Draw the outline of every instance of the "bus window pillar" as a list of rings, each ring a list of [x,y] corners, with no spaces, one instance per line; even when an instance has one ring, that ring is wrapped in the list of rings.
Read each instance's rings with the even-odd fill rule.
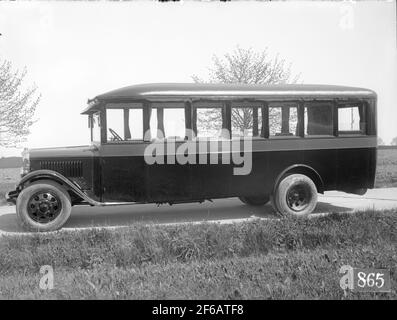
[[[296,131],[296,135],[302,137],[304,137],[305,124],[304,121],[305,107],[303,102],[300,102],[298,105],[297,124]]]
[[[261,106],[262,120],[261,137],[266,139],[269,138],[269,108],[268,103],[264,102],[262,108]]]
[[[146,102],[144,103],[143,104],[143,133],[144,141],[151,141],[150,124],[151,108],[151,104],[147,102]]]
[[[366,122],[364,110],[364,104],[362,104],[358,107],[359,115],[359,130],[363,133],[365,134],[366,128]]]
[[[164,110],[162,107],[158,107],[157,110],[157,138],[160,139],[164,138],[165,137],[164,126]]]
[[[197,137],[197,108],[193,106],[192,109],[192,129],[195,137]]]
[[[93,141],[93,114],[89,114],[88,117],[88,126],[90,129],[90,136],[91,140],[89,141]]]
[[[227,101],[229,102],[225,102],[222,109],[222,138],[227,139],[231,139],[231,102]]]
[[[185,140],[191,140],[193,139],[192,130],[192,104],[190,101],[186,101],[188,102],[185,102]]]
[[[100,118],[101,139],[102,144],[107,142],[107,110],[105,107],[101,107]]]
[[[282,120],[281,133],[284,134],[289,134],[289,125],[290,111],[290,107],[288,106],[284,106],[281,108],[282,116]]]
[[[258,107],[253,107],[253,130],[252,135],[253,137],[257,137],[259,135],[258,132]]]
[[[131,138],[131,134],[129,124],[129,111],[131,111],[127,108],[122,109],[124,110],[123,116],[124,120],[124,136],[125,140],[130,140]]]

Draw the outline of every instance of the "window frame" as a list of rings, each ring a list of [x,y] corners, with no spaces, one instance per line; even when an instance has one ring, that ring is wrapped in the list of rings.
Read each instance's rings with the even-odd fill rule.
[[[112,101],[102,102],[97,112],[99,112],[101,135],[100,143],[107,144],[150,143],[154,139],[145,139],[145,134],[146,130],[150,130],[150,120],[152,108],[160,109],[161,104],[163,109],[170,108],[178,108],[184,109],[185,115],[185,135],[184,140],[200,139],[197,135],[197,110],[203,108],[220,108],[222,117],[222,129],[228,129],[230,134],[232,134],[232,126],[231,122],[232,108],[250,108],[257,107],[261,109],[261,117],[262,123],[261,127],[258,120],[258,136],[248,136],[254,140],[288,139],[307,138],[311,139],[320,138],[340,137],[359,136],[368,135],[371,118],[370,101],[363,99],[340,99],[336,98],[322,99],[265,99],[245,98],[241,99],[237,98],[221,99],[194,99],[188,98],[183,101],[162,100],[154,101],[140,100]],[[141,109],[143,117],[143,139],[116,141],[107,141],[108,135],[108,126],[106,114],[107,109]],[[305,108],[312,103],[330,103],[332,106],[332,111],[333,135],[305,135]],[[271,136],[269,122],[269,109],[273,106],[280,107],[284,104],[297,108],[297,134],[289,136]],[[364,130],[354,131],[339,131],[338,110],[346,105],[356,105],[363,108],[362,115],[363,113],[365,126]],[[234,138],[229,135],[228,137],[222,136],[209,138],[216,140],[225,140],[240,139],[244,138],[243,136]],[[91,142],[92,140],[92,127],[91,129]],[[89,117],[93,117],[92,113]]]
[[[186,127],[188,122],[191,117],[187,112],[187,107],[186,102],[180,101],[171,102],[169,101],[157,101],[150,103],[150,107],[151,111],[156,110],[157,123],[156,132],[162,129],[162,133],[164,137],[162,140],[172,140],[178,142],[186,140],[187,133],[186,132],[187,127]],[[183,109],[184,113],[184,131],[185,129],[184,137],[180,139],[174,139],[165,137],[165,127],[164,116],[165,114],[164,109]],[[153,112],[151,112],[149,123],[149,129],[151,132],[150,122]],[[159,123],[159,113],[162,119]],[[157,137],[151,137],[151,139],[160,139]],[[159,124],[162,123],[162,127],[159,128]],[[159,112],[160,109],[163,112]]]
[[[354,100],[350,101],[335,101],[336,124],[334,122],[334,132],[336,129],[336,137],[362,136],[368,135],[368,106],[366,102],[361,100]],[[351,108],[352,104],[354,107],[358,107],[358,112],[360,113],[359,107],[361,107],[365,125],[363,130],[339,130],[339,110],[345,108]],[[359,127],[361,124],[361,116],[360,118]]]
[[[303,116],[304,118],[304,113],[309,104],[314,104],[329,105],[331,110],[331,119],[332,133],[328,135],[329,134],[305,134],[306,124],[305,120],[304,122],[303,120],[303,137],[306,138],[328,138],[337,137],[337,135],[335,135],[335,121],[337,117],[338,116],[334,114],[337,114],[337,109],[335,108],[335,104],[334,100],[325,100],[327,99],[321,100],[313,99],[311,100],[307,100],[302,103],[303,105]],[[336,128],[337,130],[337,125]]]
[[[264,121],[265,117],[264,116],[264,110],[266,107],[266,102],[259,100],[251,100],[249,99],[239,100],[230,100],[230,128],[231,140],[240,140],[248,137],[254,140],[260,139],[264,139],[265,134],[264,133],[264,126],[265,128]],[[232,119],[231,118],[233,112],[233,108],[238,108],[242,109],[247,108],[258,109],[258,122],[257,127],[258,135],[233,137]],[[260,117],[261,122],[261,126],[259,126],[259,119]],[[252,129],[254,134],[254,123]],[[259,117],[259,109],[261,116]],[[267,121],[268,123],[268,118]]]
[[[163,103],[162,109],[184,109],[185,113],[185,128],[187,123],[191,122],[191,114],[188,115],[186,106],[192,102],[188,101],[172,101],[168,100],[164,101],[158,100],[160,101],[135,100],[127,101],[110,101],[102,104],[100,111],[101,118],[101,122],[104,126],[101,126],[101,144],[126,144],[149,143],[153,142],[153,137],[145,137],[145,133],[150,129],[150,121],[152,113],[152,108],[160,109],[159,105]],[[141,109],[143,117],[142,116],[143,139],[139,139],[118,141],[108,141],[108,129],[107,118],[106,114],[108,109]],[[184,140],[186,140],[186,132],[185,134]],[[182,140],[175,140],[178,141],[184,141]]]
[[[149,110],[150,106],[147,106],[147,101],[110,101],[103,104],[100,111],[101,131],[101,144],[131,144],[142,143],[146,142],[145,139],[145,119],[151,111]],[[123,130],[124,138],[126,135],[125,116],[125,110],[138,109],[142,109],[142,122],[143,134],[142,139],[136,139],[117,141],[108,141],[108,126],[107,111],[112,109],[119,110],[123,110]]]
[[[101,143],[102,126],[101,123],[101,111],[97,111],[90,113],[88,116],[88,126],[90,130],[90,142],[96,144]],[[97,116],[98,118],[99,137],[99,139],[98,140],[94,140],[94,116]]]
[[[261,108],[262,122],[262,126],[257,128],[259,135],[251,138],[255,140],[284,139],[294,139],[305,138],[304,133],[304,105],[302,100],[291,99],[287,100],[274,100],[252,99],[233,99],[225,100],[213,99],[215,100],[207,99],[203,99],[194,101],[190,100],[191,106],[191,125],[197,140],[197,109],[204,108],[210,108],[212,104],[223,104],[223,108],[220,106],[214,108],[222,108],[222,128],[227,128],[231,134],[231,113],[233,107],[252,107],[256,105]],[[269,109],[272,104],[290,104],[297,109],[297,134],[289,136],[270,136],[269,115]],[[229,136],[230,137],[218,137],[213,139],[238,139],[238,137],[233,138]],[[244,137],[239,137],[241,140]]]
[[[191,101],[192,115],[192,129],[194,133],[195,139],[196,141],[201,139],[214,140],[223,140],[227,139],[230,140],[231,136],[225,137],[227,136],[211,137],[198,137],[197,122],[198,119],[197,114],[197,109],[221,109],[221,129],[228,129],[231,133],[231,109],[229,100],[223,100],[213,99],[215,100],[207,99],[202,99],[200,100]]]
[[[304,119],[302,111],[304,111],[304,107],[302,101],[296,100],[267,100],[267,126],[268,124],[267,133],[267,139],[271,140],[276,139],[276,140],[281,139],[295,139],[304,138]],[[277,108],[277,107],[281,108],[283,104],[290,105],[290,108],[296,108],[297,114],[297,125],[296,129],[297,133],[292,135],[270,135],[270,124],[269,122],[270,108]]]

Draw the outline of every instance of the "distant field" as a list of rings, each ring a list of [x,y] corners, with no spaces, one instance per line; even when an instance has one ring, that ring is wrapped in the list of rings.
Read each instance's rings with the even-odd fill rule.
[[[20,168],[3,168],[1,169],[0,170],[0,182],[1,184],[6,183],[13,183],[17,182],[20,178]]]
[[[397,187],[397,149],[379,149],[378,152],[377,166],[376,181],[375,185],[377,188],[392,187]]]
[[[18,168],[22,166],[22,157],[4,157],[0,158],[0,168]]]
[[[1,169],[0,170],[0,205],[4,204],[5,202],[5,193],[11,190],[15,187],[15,185],[20,178],[20,168],[3,168]]]

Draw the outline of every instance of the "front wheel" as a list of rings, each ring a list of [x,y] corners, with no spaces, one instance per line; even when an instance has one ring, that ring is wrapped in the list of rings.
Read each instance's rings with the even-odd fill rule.
[[[302,217],[306,216],[312,212],[316,206],[317,202],[317,189],[313,181],[305,175],[301,174],[292,174],[283,178],[275,190],[273,197],[273,204],[275,208],[280,214],[294,216]]]
[[[24,229],[31,231],[36,231],[40,232],[49,231],[53,231],[61,228],[70,216],[71,210],[71,200],[69,194],[59,185],[51,181],[38,181],[33,183],[22,190],[17,199],[16,208],[18,220]]]

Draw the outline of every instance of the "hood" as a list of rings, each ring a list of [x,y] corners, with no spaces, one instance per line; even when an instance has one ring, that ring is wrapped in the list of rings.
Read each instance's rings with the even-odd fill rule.
[[[48,158],[77,158],[92,157],[97,149],[94,145],[86,145],[82,146],[59,147],[51,148],[39,148],[29,149],[29,159],[41,158],[39,159]]]

